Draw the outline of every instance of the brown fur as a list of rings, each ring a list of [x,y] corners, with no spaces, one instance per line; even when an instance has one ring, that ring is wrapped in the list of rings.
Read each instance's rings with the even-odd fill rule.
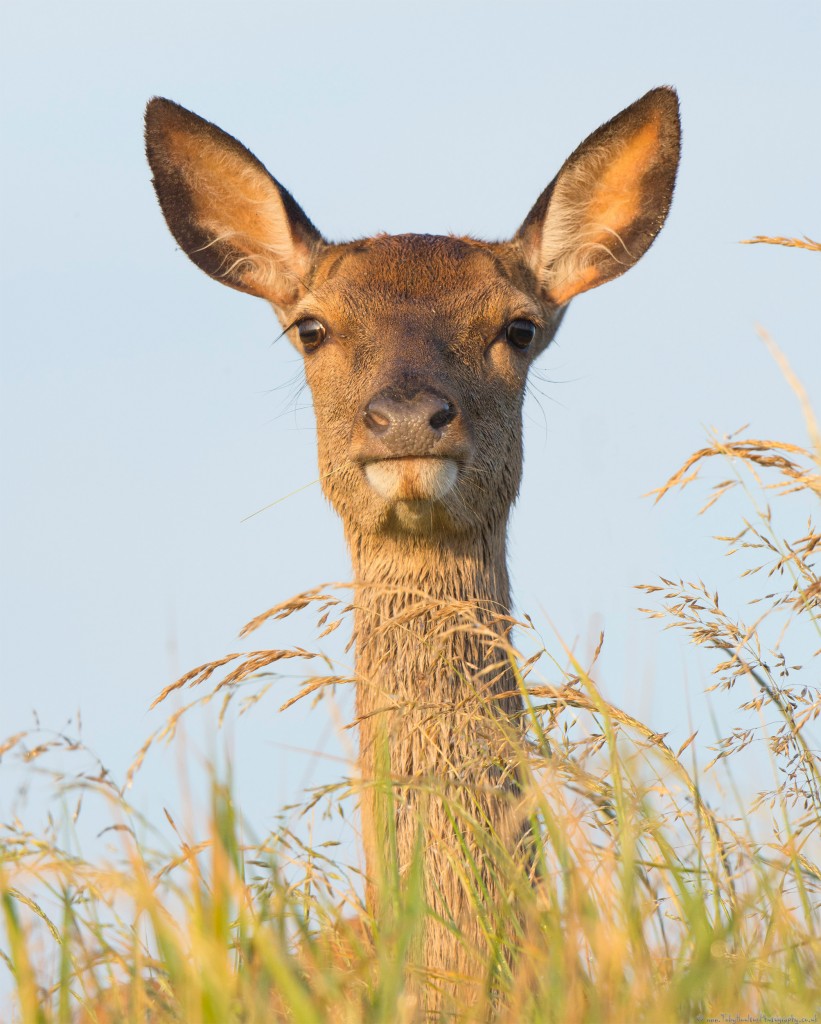
[[[147,111],[147,146],[157,193],[170,228],[191,258],[217,279],[270,300],[299,350],[298,322],[309,317],[326,326],[326,340],[305,355],[305,372],[314,398],[322,487],[342,519],[358,586],[355,617],[362,784],[362,818],[371,905],[377,904],[380,862],[394,824],[400,872],[409,867],[421,826],[425,894],[432,909],[461,933],[429,919],[422,958],[430,970],[479,977],[485,943],[460,868],[465,857],[441,797],[460,800],[506,850],[520,849],[528,864],[529,830],[518,803],[515,747],[522,710],[520,697],[498,696],[516,690],[516,681],[501,647],[507,636],[510,599],[506,560],[506,526],[522,472],[521,410],[528,368],[553,337],[567,299],[626,270],[647,250],[668,214],[678,160],[678,105],[671,89],[656,89],[598,130],[573,153],[511,242],[489,244],[468,238],[420,235],[382,236],[339,245],[325,242],[290,196],[236,140],[167,100],[153,100]],[[446,430],[409,435],[398,458],[368,421],[369,402],[382,395],[404,410],[421,394],[453,412]],[[474,836],[466,839],[486,891],[497,897],[489,847]],[[506,326],[517,319],[537,325],[531,349],[522,352],[506,340]],[[427,498],[423,492],[442,464],[450,466],[457,481],[446,493]],[[397,484],[396,494],[386,497],[368,481],[369,462]],[[391,781],[393,798],[380,804],[380,757]],[[430,459],[431,474],[419,473],[420,459]]]

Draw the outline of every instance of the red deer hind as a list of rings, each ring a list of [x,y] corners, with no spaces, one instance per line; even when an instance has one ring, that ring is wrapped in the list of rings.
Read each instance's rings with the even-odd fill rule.
[[[522,473],[522,403],[529,368],[552,339],[570,299],[628,270],[649,248],[668,216],[678,164],[680,133],[676,93],[657,87],[598,129],[571,154],[510,241],[490,243],[466,237],[407,234],[328,243],[289,194],[250,151],[219,128],[167,99],[152,99],[146,113],[147,152],[157,195],[169,228],[190,259],[217,281],[269,301],[304,363],[315,409],[322,488],[344,524],[356,586],[355,634],[363,833],[370,906],[378,905],[380,866],[390,836],[402,871],[420,850],[428,917],[422,941],[422,965],[448,976],[477,974],[484,940],[463,862],[469,858],[486,898],[498,896],[493,867],[493,841],[520,852],[526,865],[533,838],[520,798],[515,738],[524,714],[510,660],[499,653],[510,628],[505,532]],[[467,804],[477,828],[460,832],[451,815],[454,798]],[[382,768],[395,786],[391,801],[377,799]],[[468,610],[472,629],[454,628]]]

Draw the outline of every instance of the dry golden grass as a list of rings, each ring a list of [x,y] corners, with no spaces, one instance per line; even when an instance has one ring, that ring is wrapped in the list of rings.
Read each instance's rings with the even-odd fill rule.
[[[756,236],[751,239],[744,240],[741,244],[769,244],[801,248],[813,251],[821,251],[821,243],[814,241],[807,236],[803,236],[801,239],[778,236]]]

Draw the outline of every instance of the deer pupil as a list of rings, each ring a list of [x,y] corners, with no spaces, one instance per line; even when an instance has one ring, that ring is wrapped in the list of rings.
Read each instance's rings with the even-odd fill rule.
[[[535,337],[536,327],[532,322],[522,319],[518,319],[511,322],[508,326],[506,331],[506,335],[508,342],[517,348],[523,350],[529,347]]]
[[[324,325],[317,320],[312,318],[308,318],[300,322],[297,326],[299,337],[301,342],[306,349],[312,349],[317,347],[321,343],[325,336],[326,332]]]

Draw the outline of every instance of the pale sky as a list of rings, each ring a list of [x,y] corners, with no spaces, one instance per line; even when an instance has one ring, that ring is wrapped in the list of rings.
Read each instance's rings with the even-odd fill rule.
[[[526,413],[525,481],[511,527],[510,560],[517,606],[582,650],[603,624],[608,638],[599,679],[608,698],[677,740],[688,736],[690,713],[708,745],[712,732],[702,692],[711,663],[641,617],[635,584],[666,577],[702,578],[732,597],[734,569],[710,537],[738,525],[732,511],[696,518],[706,489],[654,505],[644,496],[704,442],[705,427],[806,442],[798,405],[755,333],[760,324],[775,338],[821,409],[819,256],[799,251],[737,243],[756,234],[821,236],[819,107],[821,20],[818,4],[516,3],[80,3],[9,3],[2,14],[3,249],[2,254],[2,729],[4,736],[39,721],[57,730],[80,709],[85,740],[119,779],[163,711],[147,711],[156,694],[182,671],[243,646],[235,637],[247,619],[299,591],[349,574],[341,529],[315,486],[315,443],[308,393],[300,391],[301,365],[264,303],[216,285],[178,252],[156,206],[142,149],[142,107],[156,93],[181,102],[242,140],[294,195],[327,238],[339,240],[383,230],[510,236],[567,155],[589,132],[655,85],[673,84],[680,92],[684,135],[679,184],[668,224],[648,255],[624,277],[574,301],[555,344],[541,359]],[[325,707],[275,713],[280,700],[271,696],[229,730],[241,800],[259,832],[303,784],[339,775],[339,763],[292,750],[344,753]],[[170,801],[179,758],[159,755],[148,760],[133,798],[151,814]],[[308,621],[253,641],[315,643]],[[200,745],[206,755],[227,740],[218,736]],[[192,744],[188,771],[202,772]],[[4,788],[3,815],[15,795]]]

